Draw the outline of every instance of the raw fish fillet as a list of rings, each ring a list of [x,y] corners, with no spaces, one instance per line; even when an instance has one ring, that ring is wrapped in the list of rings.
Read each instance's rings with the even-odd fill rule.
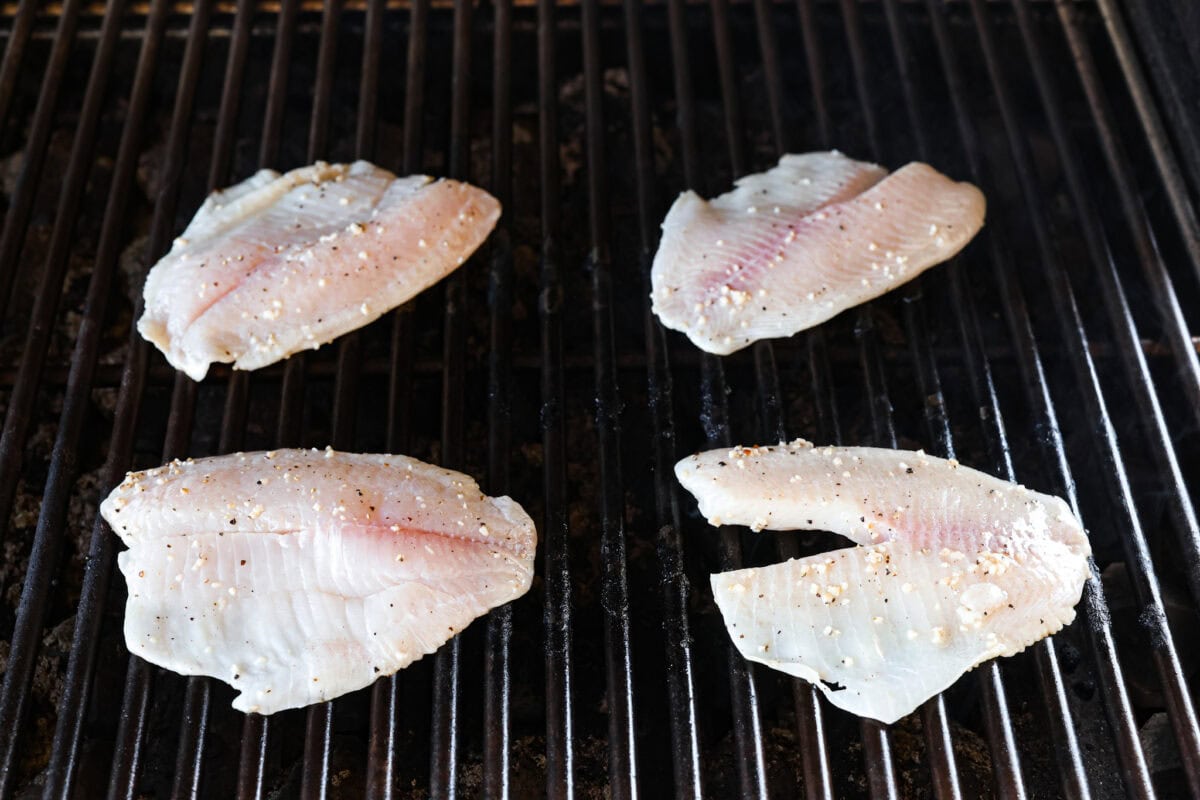
[[[744,657],[811,681],[837,707],[887,723],[895,722],[984,660],[1017,653],[1072,621],[1089,571],[1090,545],[1081,525],[1064,501],[924,453],[870,448],[817,448],[798,440],[790,444],[711,451],[684,459],[675,466],[678,479],[698,498],[701,512],[710,522],[781,530],[814,529],[840,533],[860,545],[770,566],[712,575],[712,589],[733,641]]]
[[[100,506],[104,518],[129,548],[117,558],[129,589],[124,631],[129,651],[181,675],[212,675],[240,691],[233,704],[238,710],[265,714],[327,700],[368,685],[434,651],[486,611],[526,593],[532,581],[536,534],[530,517],[510,497],[487,498],[470,477],[401,456],[351,454],[311,450],[280,450],[175,462],[147,471],[130,473]]]
[[[734,190],[708,202],[689,190],[678,198],[664,219],[662,239],[651,271],[653,309],[665,326],[683,332],[701,349],[720,355],[730,354],[760,339],[786,337],[824,322],[844,310],[884,294],[959,252],[984,224],[985,198],[974,185],[954,182],[924,163],[912,163],[889,175],[881,166],[850,159],[834,151],[783,156],[775,168],[739,179]]]
[[[500,205],[489,193],[468,184],[419,175],[400,178],[363,160],[347,165],[319,163],[283,174],[264,169],[245,181],[209,197],[172,248],[150,271],[144,289],[145,311],[138,324],[139,332],[162,351],[171,365],[200,381],[212,362],[232,362],[236,369],[258,369],[368,324],[452,272],[485,240],[500,216]]]

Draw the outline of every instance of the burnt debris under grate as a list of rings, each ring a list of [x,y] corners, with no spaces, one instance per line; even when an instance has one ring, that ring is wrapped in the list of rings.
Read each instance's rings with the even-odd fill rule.
[[[1192,702],[1200,587],[1200,527],[1194,507],[1200,425],[1200,233],[1196,222],[1195,53],[1169,26],[1193,14],[1177,2],[1129,25],[1114,0],[1096,2],[638,2],[358,3],[192,4],[110,2],[103,17],[74,0],[48,10],[23,0],[4,18],[0,84],[0,302],[0,519],[4,520],[0,615],[0,796],[633,797],[1184,796],[1200,792],[1200,732]],[[333,703],[265,718],[234,713],[225,684],[175,676],[128,657],[120,634],[125,586],[112,576],[116,542],[95,514],[98,499],[128,468],[246,448],[321,446],[399,451],[472,473],[491,494],[514,494],[538,521],[542,547],[534,590],[407,670]],[[900,724],[886,728],[832,709],[809,685],[744,663],[731,649],[708,588],[708,572],[820,551],[839,541],[825,534],[767,536],[707,527],[673,485],[673,460],[700,447],[794,438],[923,448],[1069,498],[1091,530],[1097,565],[1075,625],[1017,657],[983,665]],[[145,267],[163,253],[206,193],[260,169],[358,157],[394,170],[467,178],[498,195],[507,211],[490,243],[458,274],[388,317],[327,347],[250,375],[217,368],[202,385],[175,375],[132,331]],[[787,152],[833,147],[893,166],[918,158],[984,187],[991,203],[987,229],[963,255],[902,290],[807,333],[720,359],[700,354],[649,316],[647,274],[665,207],[684,187],[711,194]]]

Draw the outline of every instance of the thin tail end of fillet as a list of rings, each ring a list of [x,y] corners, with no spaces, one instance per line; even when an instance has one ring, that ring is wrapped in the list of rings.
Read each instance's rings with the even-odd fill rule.
[[[198,383],[205,378],[210,365],[207,360],[190,358],[173,344],[173,339],[165,322],[153,316],[147,309],[137,323],[137,330],[144,339],[152,344],[163,354],[170,366],[182,372]]]

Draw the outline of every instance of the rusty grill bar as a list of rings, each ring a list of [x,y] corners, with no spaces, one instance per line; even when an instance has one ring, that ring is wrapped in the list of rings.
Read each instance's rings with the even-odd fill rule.
[[[237,1],[109,0],[103,14],[79,0],[46,6],[23,0],[5,11],[0,79],[0,154],[5,204],[0,234],[0,507],[7,564],[1,576],[0,797],[531,797],[878,797],[1179,796],[1200,794],[1200,731],[1192,694],[1200,653],[1189,632],[1200,620],[1200,529],[1195,508],[1200,430],[1200,259],[1194,131],[1200,58],[1172,27],[1197,19],[1183,2],[1128,16],[1117,1],[642,2]],[[123,583],[113,579],[115,541],[94,504],[127,470],[179,456],[328,443],[339,449],[404,452],[474,474],[491,494],[512,493],[539,521],[539,576],[530,595],[492,613],[431,657],[344,699],[267,718],[233,713],[224,683],[171,675],[127,655],[120,636]],[[1097,559],[1074,625],[1016,657],[985,665],[890,729],[837,711],[809,684],[746,664],[729,645],[708,588],[707,573],[836,547],[828,534],[767,535],[706,527],[674,485],[671,465],[685,451],[798,436],[828,442],[919,447],[1067,497],[1091,530]],[[164,252],[206,192],[268,167],[362,157],[401,173],[428,172],[475,181],[499,197],[507,210],[488,245],[455,275],[386,318],[329,346],[250,375],[217,368],[203,385],[173,374],[131,328],[140,300],[140,271]],[[720,193],[735,176],[769,167],[782,152],[834,147],[893,166],[918,158],[981,185],[989,196],[989,226],[966,253],[899,291],[804,334],[718,360],[664,331],[649,312],[648,273],[663,212],[678,190]]]

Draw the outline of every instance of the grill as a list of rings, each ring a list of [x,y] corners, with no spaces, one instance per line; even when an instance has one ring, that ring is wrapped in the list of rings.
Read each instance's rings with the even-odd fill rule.
[[[1179,0],[1126,14],[1116,2],[716,0],[442,3],[429,0],[126,1],[4,5],[0,73],[0,178],[6,203],[0,235],[0,520],[4,520],[0,615],[5,670],[0,695],[0,797],[691,797],[1179,797],[1200,795],[1200,730],[1193,701],[1200,591],[1200,527],[1194,505],[1200,435],[1200,231],[1193,202],[1200,187],[1200,64],[1194,8]],[[112,578],[116,543],[94,508],[127,469],[233,450],[329,444],[340,449],[402,452],[473,473],[490,494],[512,493],[539,522],[538,578],[530,595],[498,610],[413,667],[335,702],[265,718],[233,713],[225,684],[166,673],[128,656],[121,635],[124,581]],[[731,648],[708,589],[707,573],[835,548],[836,536],[709,529],[673,484],[674,459],[695,449],[792,438],[926,449],[1066,497],[1089,526],[1097,561],[1074,625],[1016,657],[986,664],[890,728],[840,713],[807,684],[747,665]],[[202,385],[177,375],[131,331],[145,268],[163,254],[208,191],[267,168],[358,157],[395,170],[470,179],[499,196],[507,212],[486,248],[451,278],[375,324],[322,349],[250,375],[217,368]],[[703,355],[649,316],[647,276],[663,212],[680,189],[717,194],[736,176],[769,167],[782,152],[834,147],[893,166],[918,158],[985,188],[989,226],[963,255],[905,288],[810,332],[721,359]]]

